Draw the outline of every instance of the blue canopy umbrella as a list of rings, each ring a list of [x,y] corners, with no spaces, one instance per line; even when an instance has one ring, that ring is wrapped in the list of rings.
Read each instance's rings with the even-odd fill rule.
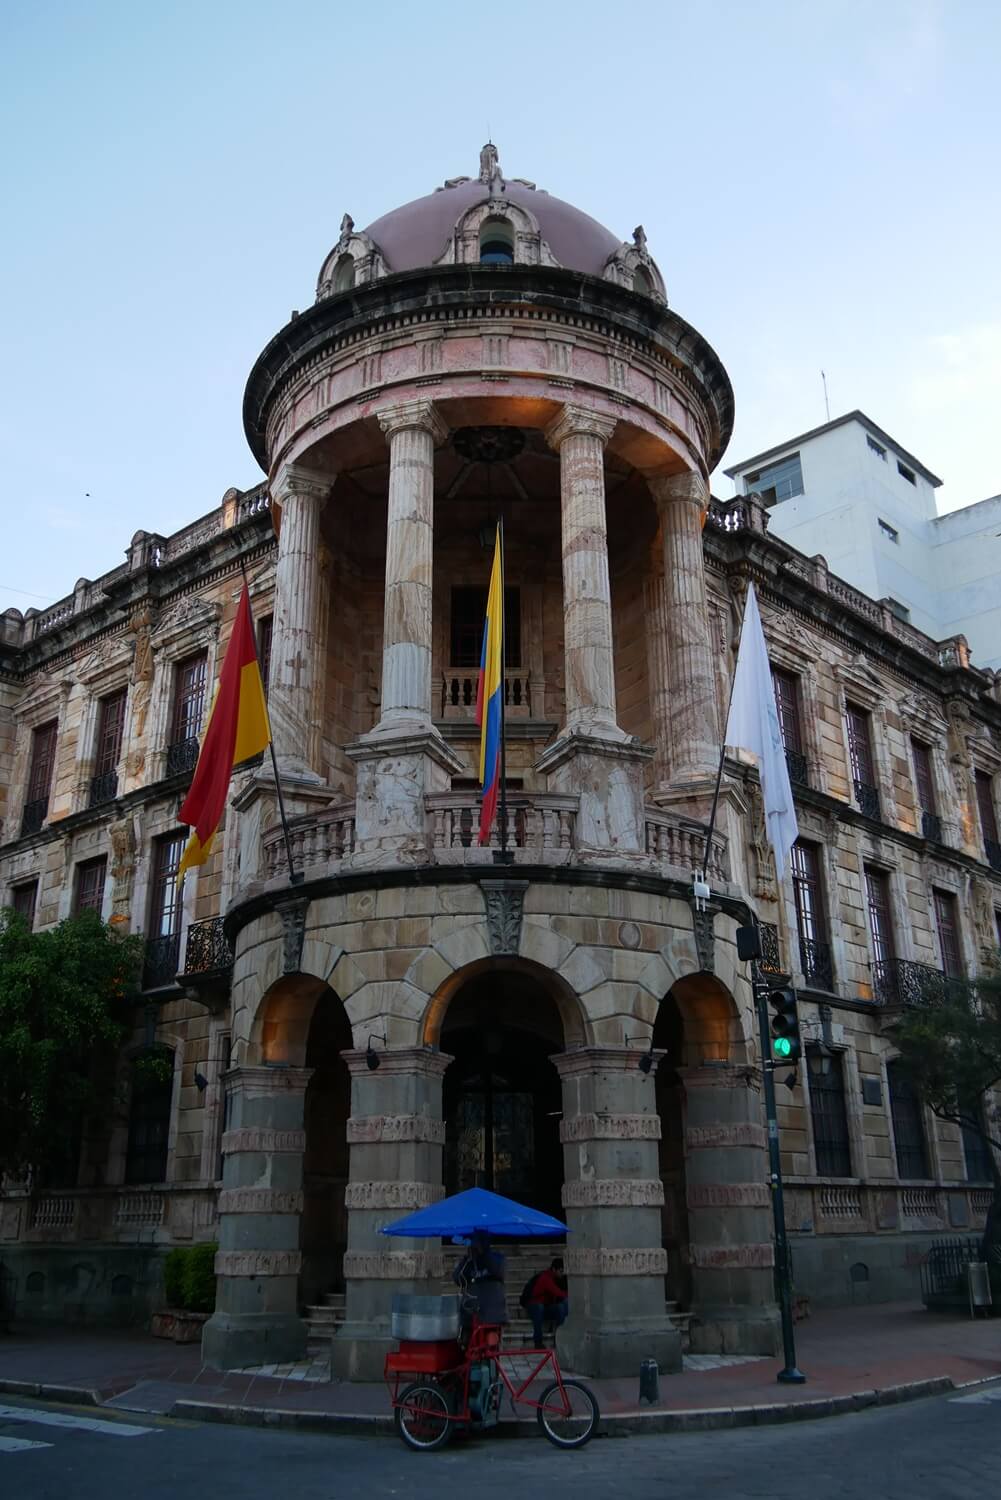
[[[480,1188],[473,1188],[452,1196],[382,1228],[381,1233],[392,1236],[441,1238],[470,1236],[479,1230],[494,1235],[516,1238],[550,1238],[569,1233],[566,1225],[555,1218],[501,1196]]]

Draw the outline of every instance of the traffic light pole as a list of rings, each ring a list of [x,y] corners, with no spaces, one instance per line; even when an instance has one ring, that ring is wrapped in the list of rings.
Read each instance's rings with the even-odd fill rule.
[[[762,977],[758,957],[751,960],[752,987],[758,1020],[766,1113],[777,1277],[783,1339],[784,1367],[776,1377],[780,1383],[803,1384],[807,1378],[797,1369],[792,1312],[791,1279],[785,1217],[774,1078],[774,1065],[771,1054],[767,996],[770,983]]]

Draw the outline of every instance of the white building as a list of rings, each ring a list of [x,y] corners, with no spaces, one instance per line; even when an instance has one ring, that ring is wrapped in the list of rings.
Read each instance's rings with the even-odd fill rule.
[[[942,482],[858,409],[725,470],[740,494],[758,491],[771,507],[770,531],[810,556],[823,555],[831,571],[878,600],[884,600],[896,614],[937,639],[964,634],[977,666],[1001,669],[1001,494],[942,516],[937,514],[934,491]]]

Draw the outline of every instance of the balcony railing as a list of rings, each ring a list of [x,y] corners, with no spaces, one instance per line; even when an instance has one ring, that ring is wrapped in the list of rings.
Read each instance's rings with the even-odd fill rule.
[[[34,799],[25,803],[22,814],[21,829],[21,836],[33,834],[41,830],[48,812],[48,796]]]
[[[996,871],[1001,871],[1001,843],[990,839],[985,839],[985,850],[988,862],[992,869]]]
[[[921,813],[921,825],[922,837],[933,842],[942,843],[942,821],[940,815],[922,808]]]
[[[216,917],[190,924],[187,931],[183,972],[185,976],[222,972],[232,968],[234,959],[232,950],[224,931],[222,917]]]
[[[442,679],[441,716],[445,719],[472,719],[475,713],[478,683],[478,676],[474,673],[451,670]],[[530,717],[532,709],[530,675],[527,671],[509,671],[505,676],[505,706],[508,713],[516,717]]]
[[[947,995],[951,982],[943,972],[929,965],[900,959],[889,959],[871,965],[873,996],[875,1003],[887,1007],[902,1007],[922,1005],[942,999]]]
[[[705,860],[707,828],[701,823],[660,812],[654,812],[648,808],[646,812],[646,853],[660,865],[687,875],[702,869]],[[709,854],[707,873],[710,885],[718,885],[729,880],[726,839],[714,833]]]
[[[118,785],[118,779],[117,772],[113,770],[98,774],[91,777],[89,788],[88,807],[92,808],[114,800],[117,795]]]
[[[809,787],[809,779],[808,762],[806,756],[800,752],[786,749],[785,755],[790,784]]]
[[[881,817],[880,800],[878,789],[856,779],[854,785],[856,800],[860,811],[868,818],[879,821]]]
[[[336,865],[354,852],[355,838],[354,804],[292,819],[289,825],[289,839],[296,871]],[[272,879],[288,875],[288,858],[282,830],[279,826],[268,830],[263,839],[265,878]]]
[[[542,794],[527,795],[509,793],[507,799],[507,844],[517,862],[567,864],[576,846],[576,821],[578,802],[577,797]],[[493,850],[500,848],[500,809],[487,847],[478,845],[480,801],[475,792],[457,791],[427,796],[426,803],[431,820],[433,857],[436,863],[492,862]]]
[[[180,934],[176,933],[147,940],[143,970],[143,988],[148,990],[162,988],[174,984],[179,967]]]
[[[166,775],[170,776],[193,771],[198,759],[199,742],[196,736],[168,745],[166,761]]]
[[[829,944],[821,940],[801,938],[800,943],[801,966],[806,985],[828,992],[833,992],[834,982],[832,955]]]
[[[758,928],[761,942],[761,957],[759,967],[763,973],[771,975],[781,975],[788,972],[783,965],[778,929],[776,925],[760,923]]]

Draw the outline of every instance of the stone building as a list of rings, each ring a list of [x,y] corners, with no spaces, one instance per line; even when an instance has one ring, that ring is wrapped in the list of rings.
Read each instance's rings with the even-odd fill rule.
[[[928,1240],[983,1223],[990,1164],[950,1126],[936,1125],[896,1077],[884,1019],[916,989],[974,969],[996,942],[1001,879],[995,808],[1001,744],[998,679],[971,666],[963,639],[935,643],[770,534],[755,496],[712,502],[708,482],[730,435],[733,395],[718,357],[671,308],[641,228],[624,244],[578,210],[502,172],[490,146],[474,179],[459,178],[358,233],[346,215],[309,310],[294,317],[258,358],[245,392],[245,430],[267,479],[170,538],[137,532],[122,565],[43,612],[5,613],[0,651],[0,893],[39,927],[88,906],[148,937],[144,995],[123,1064],[122,1114],[86,1122],[63,1170],[45,1184],[9,1184],[0,1205],[0,1259],[15,1279],[23,1317],[139,1320],[157,1302],[161,1256],[170,1245],[218,1238],[219,1305],[203,1336],[207,1359],[228,1367],[295,1355],[306,1342],[302,1310],[340,1289],[346,1305],[333,1345],[335,1370],[367,1378],[380,1372],[393,1291],[437,1287],[450,1258],[439,1245],[381,1238],[391,1219],[476,1182],[566,1216],[573,1315],[563,1331],[569,1361],[585,1373],[633,1373],[643,1356],[679,1366],[679,1306],[701,1351],[773,1352],[777,1330],[761,1079],[748,979],[733,937],[752,906],[765,925],[770,967],[798,984],[809,1056],[780,1108],[798,1291],[829,1301],[910,1293]],[[177,895],[178,814],[241,586],[241,562],[249,577],[298,878],[291,883],[267,764],[239,771],[216,852]],[[753,767],[731,756],[709,854],[710,911],[692,910],[743,598],[752,578],[760,596],[802,830],[791,877],[777,890]],[[507,539],[507,850],[477,847],[475,681],[494,518],[502,515]],[[173,1053],[173,1085],[127,1093],[135,1053],[154,1042]]]

